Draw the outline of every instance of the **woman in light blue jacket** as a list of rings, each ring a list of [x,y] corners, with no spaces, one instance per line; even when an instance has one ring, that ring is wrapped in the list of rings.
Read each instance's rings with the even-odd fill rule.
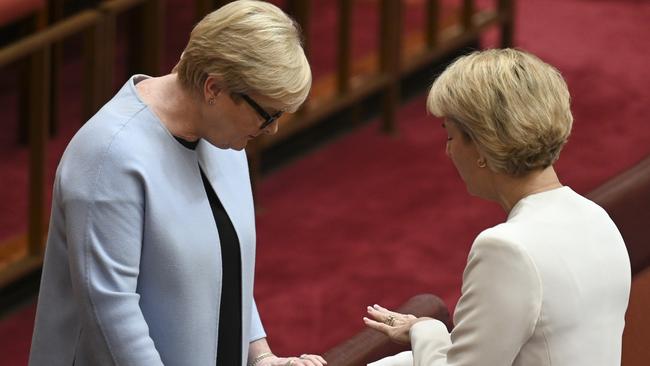
[[[311,75],[294,22],[272,4],[254,1],[236,1],[206,16],[193,30],[188,45],[172,73],[161,77],[135,76],[73,137],[59,165],[55,179],[52,211],[30,360],[32,366],[170,365],[213,366],[324,365],[324,360],[315,354],[281,359],[272,354],[253,298],[255,251],[254,209],[244,147],[252,137],[277,132],[277,118],[284,112],[293,112],[304,102],[311,85]]]

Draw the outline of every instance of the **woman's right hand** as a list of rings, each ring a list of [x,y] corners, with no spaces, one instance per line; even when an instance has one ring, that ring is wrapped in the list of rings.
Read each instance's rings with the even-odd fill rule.
[[[374,319],[363,317],[364,322],[368,327],[384,333],[396,343],[405,344],[410,344],[410,329],[412,325],[420,321],[428,319],[429,318],[418,318],[413,315],[394,312],[375,304],[374,306],[367,306],[368,315]]]

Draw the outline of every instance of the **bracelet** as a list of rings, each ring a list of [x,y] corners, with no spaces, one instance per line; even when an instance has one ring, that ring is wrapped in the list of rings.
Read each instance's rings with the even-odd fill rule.
[[[276,356],[272,353],[270,352],[266,352],[257,356],[249,365],[250,366],[257,366],[258,363],[262,360],[269,357]]]

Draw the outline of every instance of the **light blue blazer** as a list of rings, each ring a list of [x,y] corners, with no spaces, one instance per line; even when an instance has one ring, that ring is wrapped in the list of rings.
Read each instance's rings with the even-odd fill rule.
[[[143,366],[168,365],[215,366],[217,345],[222,274],[221,254],[218,232],[199,171],[200,164],[231,219],[240,241],[242,266],[242,365],[246,365],[249,342],[266,337],[253,297],[255,238],[254,209],[245,152],[218,149],[202,140],[194,152],[180,145],[136,94],[135,84],[146,76],[134,76],[74,137],[67,148],[58,167],[54,187],[51,218],[30,359],[30,366],[91,366],[114,365]]]

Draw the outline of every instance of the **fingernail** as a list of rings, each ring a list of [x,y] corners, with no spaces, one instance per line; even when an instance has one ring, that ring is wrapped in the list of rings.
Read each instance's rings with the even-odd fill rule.
[[[379,308],[379,305],[378,304],[374,304],[374,308]]]

